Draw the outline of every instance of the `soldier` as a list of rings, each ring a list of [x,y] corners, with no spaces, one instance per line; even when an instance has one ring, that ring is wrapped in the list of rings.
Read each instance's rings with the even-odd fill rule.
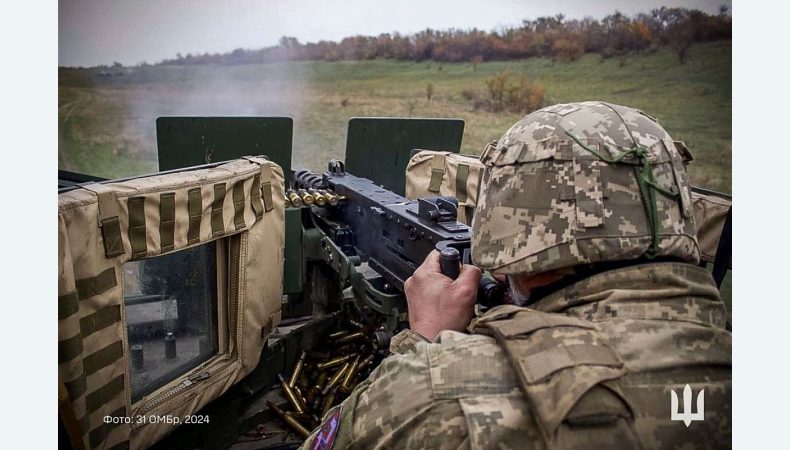
[[[701,267],[685,164],[691,157],[655,120],[638,110],[599,101],[551,106],[528,115],[511,127],[497,144],[488,147],[480,159],[486,166],[478,208],[472,224],[474,263],[508,279],[514,304],[499,306],[474,319],[475,289],[481,273],[475,266],[465,266],[455,282],[439,273],[438,255],[434,252],[406,284],[411,329],[401,332],[391,341],[392,354],[340,405],[330,411],[302,448],[505,448],[516,449],[619,448],[731,448],[731,333],[725,329],[726,313],[710,274]]]

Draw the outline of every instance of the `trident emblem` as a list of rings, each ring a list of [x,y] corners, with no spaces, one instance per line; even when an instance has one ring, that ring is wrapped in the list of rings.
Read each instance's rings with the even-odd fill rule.
[[[704,388],[697,394],[697,412],[692,414],[692,391],[690,386],[686,383],[683,393],[683,412],[679,413],[678,397],[675,391],[671,389],[671,421],[683,421],[688,428],[692,421],[704,421]]]

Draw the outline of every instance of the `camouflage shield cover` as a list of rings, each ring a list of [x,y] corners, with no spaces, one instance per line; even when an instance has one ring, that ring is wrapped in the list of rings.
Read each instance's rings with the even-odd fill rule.
[[[691,263],[699,263],[700,251],[696,236],[690,186],[685,166],[691,157],[653,118],[636,109],[597,101],[553,105],[527,115],[508,130],[495,147],[489,147],[480,160],[486,165],[477,212],[472,223],[473,259],[480,267],[506,274],[528,273],[534,274],[560,268],[601,261],[627,260],[642,257],[675,257]]]

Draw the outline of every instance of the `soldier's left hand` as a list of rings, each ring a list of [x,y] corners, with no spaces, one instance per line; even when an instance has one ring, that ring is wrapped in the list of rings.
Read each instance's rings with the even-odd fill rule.
[[[457,280],[453,280],[441,273],[439,261],[439,252],[434,250],[428,256],[423,263],[406,282],[404,286],[408,304],[410,328],[432,342],[441,330],[464,331],[473,317],[478,287],[481,275],[480,269],[473,265],[464,265]]]

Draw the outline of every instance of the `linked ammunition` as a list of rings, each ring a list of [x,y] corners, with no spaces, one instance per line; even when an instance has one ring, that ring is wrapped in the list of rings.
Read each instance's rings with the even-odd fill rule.
[[[305,190],[300,188],[297,192],[297,194],[301,197],[302,201],[305,206],[312,206],[315,202],[315,198],[309,193]]]
[[[314,189],[308,189],[308,193],[313,196],[315,200],[315,204],[318,206],[324,206],[326,205],[328,201],[326,197],[318,191]]]
[[[324,195],[327,199],[328,203],[332,206],[337,206],[339,203],[339,198],[337,195],[330,191],[323,190],[319,190],[320,193]]]
[[[267,404],[270,409],[287,424],[295,431],[305,439],[310,435],[310,431],[300,423],[298,419],[291,414],[286,412],[281,409],[271,401],[267,400]]]
[[[300,208],[303,204],[302,200],[300,197],[294,190],[290,189],[286,191],[286,196],[289,201],[291,206],[295,208]]]

